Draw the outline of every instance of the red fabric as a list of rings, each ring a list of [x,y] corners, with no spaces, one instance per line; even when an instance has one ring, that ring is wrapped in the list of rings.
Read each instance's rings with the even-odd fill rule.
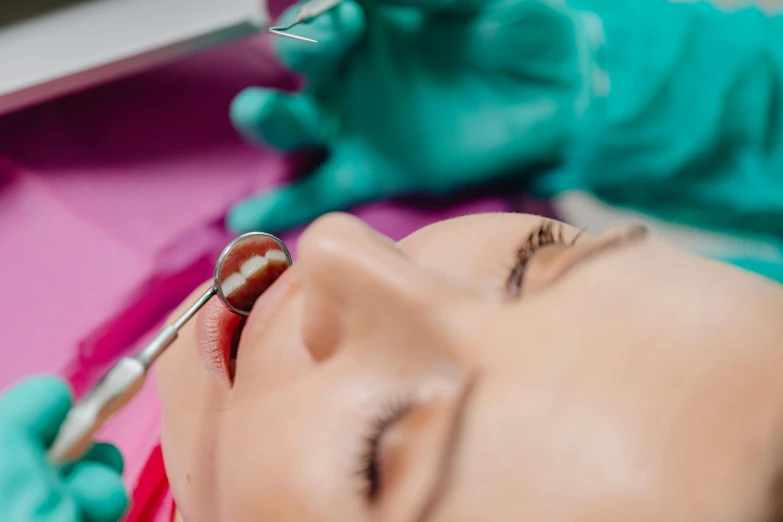
[[[165,470],[161,446],[157,445],[153,450],[142,470],[132,495],[132,508],[126,520],[128,522],[151,522],[158,513],[169,489],[169,485]],[[171,509],[171,520],[173,520],[174,509]]]

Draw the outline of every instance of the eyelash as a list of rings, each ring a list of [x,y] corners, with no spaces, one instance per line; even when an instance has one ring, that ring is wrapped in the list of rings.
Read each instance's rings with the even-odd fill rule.
[[[509,293],[512,297],[519,297],[521,294],[525,269],[529,261],[535,253],[547,246],[554,245],[575,244],[581,235],[581,233],[576,236],[570,243],[566,242],[564,235],[564,224],[549,220],[543,220],[529,235],[522,245],[518,248],[514,265],[511,269],[506,281],[506,286]]]
[[[408,397],[387,403],[373,420],[370,427],[368,436],[364,438],[364,448],[360,458],[359,474],[364,484],[363,491],[365,497],[370,503],[377,499],[381,486],[380,482],[379,457],[381,440],[388,429],[408,414],[414,408],[414,401]]]

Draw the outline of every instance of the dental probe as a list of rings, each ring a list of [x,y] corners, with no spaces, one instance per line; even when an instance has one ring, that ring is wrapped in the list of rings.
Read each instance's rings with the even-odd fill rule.
[[[288,33],[287,31],[297,25],[309,23],[314,19],[330,10],[342,2],[344,0],[312,0],[302,5],[292,21],[288,25],[271,27],[267,30],[271,33],[280,36],[313,43],[317,43],[317,40]]]

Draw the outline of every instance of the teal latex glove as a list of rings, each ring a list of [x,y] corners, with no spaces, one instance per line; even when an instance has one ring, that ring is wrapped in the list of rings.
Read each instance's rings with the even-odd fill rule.
[[[605,71],[612,88],[601,107],[592,111],[591,129],[578,140],[561,169],[532,180],[539,196],[547,197],[572,189],[584,189],[612,204],[634,208],[666,220],[697,227],[718,230],[778,245],[783,244],[783,53],[783,17],[754,8],[720,8],[721,1],[674,2],[669,0],[566,0],[571,7],[593,12],[602,22],[605,43],[597,65]]]
[[[255,230],[277,231],[304,223],[328,211],[344,209],[367,201],[410,193],[445,195],[507,175],[523,166],[559,160],[589,107],[592,59],[577,15],[561,3],[538,0],[367,0],[360,2],[347,0],[332,11],[291,32],[319,40],[317,45],[279,37],[274,40],[281,62],[304,74],[309,82],[305,92],[293,94],[253,88],[242,93],[231,106],[233,123],[250,139],[287,151],[316,147],[328,150],[328,159],[311,174],[293,184],[242,202],[229,213],[228,226],[236,232]],[[281,24],[294,17],[295,6],[282,15]]]
[[[60,380],[49,377],[40,377],[26,381],[0,395],[0,520],[12,522],[114,522],[121,518],[128,504],[127,496],[120,477],[123,467],[122,456],[113,445],[96,443],[80,461],[56,469],[48,460],[46,453],[67,413],[72,401],[68,386]]]
[[[783,264],[770,261],[758,260],[752,259],[745,257],[740,258],[722,259],[722,260],[740,268],[747,270],[768,278],[777,282],[783,284]]]

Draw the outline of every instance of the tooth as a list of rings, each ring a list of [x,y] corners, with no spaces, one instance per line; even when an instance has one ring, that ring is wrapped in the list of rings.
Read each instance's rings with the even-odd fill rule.
[[[282,250],[276,249],[269,249],[265,255],[266,259],[270,262],[280,262],[287,263],[287,258],[285,254]]]
[[[246,279],[239,273],[236,272],[231,274],[224,279],[221,284],[221,289],[224,296],[228,296],[241,287],[246,283]]]
[[[248,279],[257,271],[264,269],[270,262],[264,257],[256,255],[247,260],[241,265],[240,270],[241,275],[245,278]]]

